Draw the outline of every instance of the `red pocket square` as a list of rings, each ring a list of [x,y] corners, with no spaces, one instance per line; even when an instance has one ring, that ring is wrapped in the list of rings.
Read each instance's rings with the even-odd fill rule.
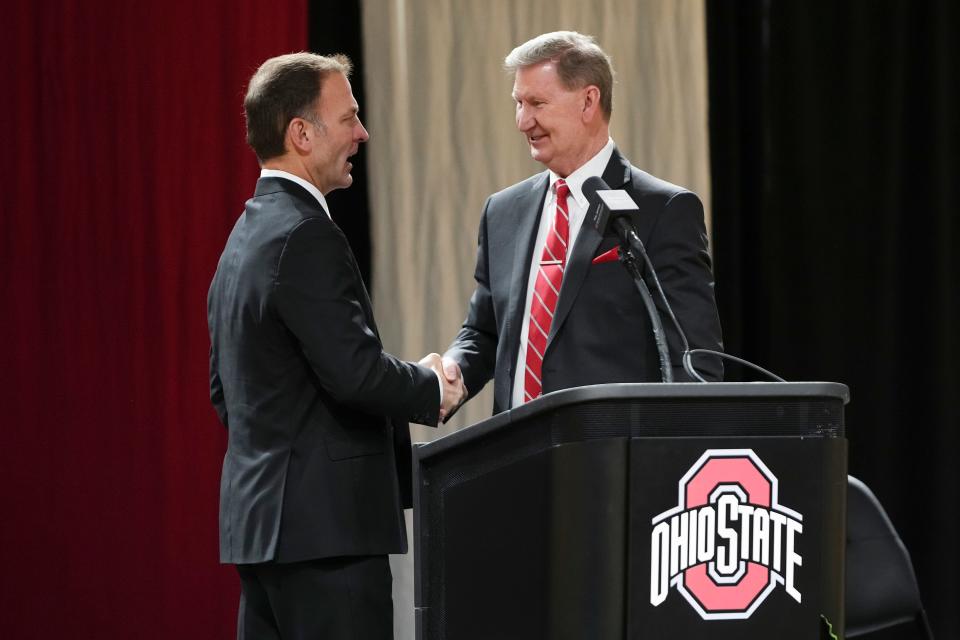
[[[604,253],[597,256],[592,260],[592,264],[599,264],[607,262],[616,261],[619,259],[619,247],[614,247]]]

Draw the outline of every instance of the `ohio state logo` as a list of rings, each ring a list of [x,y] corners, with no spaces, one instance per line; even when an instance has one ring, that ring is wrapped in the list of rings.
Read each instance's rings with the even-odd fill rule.
[[[704,620],[748,619],[779,583],[784,585],[787,593],[800,604],[802,597],[795,585],[797,568],[802,566],[802,558],[797,552],[797,541],[803,531],[802,514],[778,504],[778,480],[751,449],[712,449],[706,451],[679,481],[678,505],[652,518],[650,602],[655,607],[667,599],[669,586],[674,586]]]

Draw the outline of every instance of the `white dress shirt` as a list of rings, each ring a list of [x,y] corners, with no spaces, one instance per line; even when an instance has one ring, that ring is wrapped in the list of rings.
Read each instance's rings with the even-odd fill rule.
[[[512,407],[518,407],[524,403],[524,392],[527,342],[530,319],[530,309],[540,261],[548,234],[553,225],[556,201],[555,185],[560,176],[550,170],[549,179],[549,186],[541,215],[529,273],[520,338],[512,395]],[[586,198],[582,192],[583,183],[590,177],[601,177],[612,156],[614,145],[612,138],[608,138],[606,145],[592,158],[564,179],[570,191],[567,203],[569,219],[569,230],[567,254],[568,260],[572,253],[575,242],[585,217],[588,206]]]

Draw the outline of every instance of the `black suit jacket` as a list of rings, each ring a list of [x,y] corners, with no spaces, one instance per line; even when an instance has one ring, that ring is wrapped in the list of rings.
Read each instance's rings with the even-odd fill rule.
[[[408,420],[436,425],[439,409],[438,377],[427,368],[401,361],[384,352],[375,328],[370,302],[346,238],[309,193],[294,182],[280,178],[262,178],[230,235],[208,293],[208,320],[211,340],[210,383],[212,401],[229,435],[220,483],[220,559],[226,563],[286,562],[334,556],[400,553],[407,549],[401,504],[410,502]]]
[[[619,261],[592,264],[592,259],[619,244],[612,238],[602,238],[586,221],[580,230],[568,260],[542,366],[543,392],[599,383],[660,381],[659,361],[649,318],[632,280]],[[546,171],[488,197],[481,221],[475,279],[477,284],[463,326],[446,353],[459,363],[470,395],[476,394],[492,376],[494,383],[494,414],[510,408],[532,252],[549,180]],[[636,169],[615,149],[602,177],[612,189],[626,189],[640,207],[639,233],[674,310],[692,348],[722,349],[702,205],[695,194]],[[682,342],[662,312],[676,380],[689,380],[681,365]],[[723,368],[718,358],[698,358],[696,365],[707,380],[721,380]]]

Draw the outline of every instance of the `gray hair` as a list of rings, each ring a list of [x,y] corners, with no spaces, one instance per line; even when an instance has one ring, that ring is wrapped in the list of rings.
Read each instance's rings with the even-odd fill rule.
[[[601,109],[608,122],[612,112],[613,86],[613,70],[609,56],[597,45],[594,37],[571,31],[559,31],[540,35],[518,46],[507,55],[504,61],[504,67],[508,72],[515,73],[518,69],[548,61],[555,63],[558,75],[564,87],[571,90],[593,85],[599,88]]]
[[[244,102],[247,130],[247,141],[261,162],[284,154],[286,129],[293,118],[300,117],[321,126],[311,109],[318,103],[324,78],[330,73],[337,72],[349,77],[353,66],[345,55],[322,56],[304,51],[270,58],[259,67],[250,80]]]

